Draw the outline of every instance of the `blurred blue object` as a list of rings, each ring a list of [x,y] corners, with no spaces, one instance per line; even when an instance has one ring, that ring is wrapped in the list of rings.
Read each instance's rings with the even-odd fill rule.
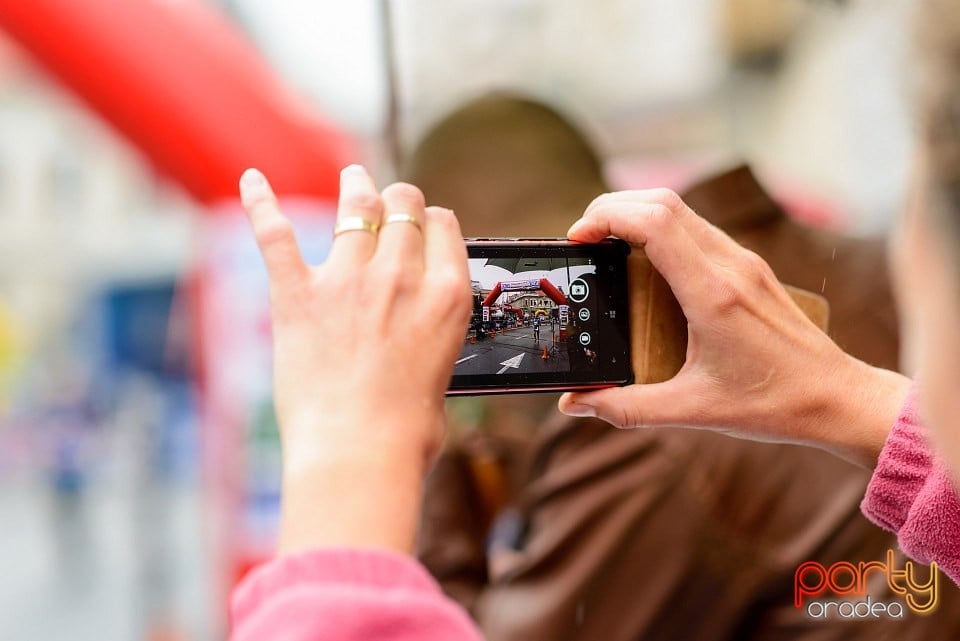
[[[172,314],[177,285],[172,281],[165,282],[115,286],[105,292],[103,302],[106,313],[105,324],[108,364],[117,369],[129,368],[153,374],[163,379],[183,381],[190,377],[190,356],[183,341],[170,340],[172,324],[176,320]]]

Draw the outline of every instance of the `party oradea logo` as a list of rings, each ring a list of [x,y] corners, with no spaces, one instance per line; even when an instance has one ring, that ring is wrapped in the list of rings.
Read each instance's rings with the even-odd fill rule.
[[[794,577],[794,604],[797,609],[805,609],[808,616],[818,619],[838,618],[847,619],[902,619],[908,612],[923,615],[933,612],[939,604],[939,571],[935,561],[927,569],[907,560],[901,570],[896,567],[894,551],[888,549],[885,563],[880,561],[861,562],[857,564],[841,561],[828,566],[810,560],[797,567]],[[879,576],[883,576],[890,593],[878,600],[869,594],[870,582],[877,588],[880,581]]]

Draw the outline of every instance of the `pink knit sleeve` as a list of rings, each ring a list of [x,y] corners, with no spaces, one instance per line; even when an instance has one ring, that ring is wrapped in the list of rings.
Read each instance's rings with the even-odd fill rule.
[[[927,443],[925,431],[919,418],[916,392],[915,388],[910,393],[887,439],[861,505],[862,512],[874,523],[897,534],[900,547],[909,556],[922,563],[937,562],[941,569],[955,582],[960,584],[960,498],[951,480],[949,472]]]
[[[234,591],[231,607],[233,641],[318,641],[480,641],[480,636],[465,611],[442,594],[437,584],[415,560],[397,553],[375,550],[338,549],[313,551],[280,557],[252,572]]]

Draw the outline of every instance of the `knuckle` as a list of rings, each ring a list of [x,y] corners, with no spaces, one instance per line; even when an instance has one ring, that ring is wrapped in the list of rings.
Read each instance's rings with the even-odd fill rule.
[[[680,211],[686,206],[682,199],[674,190],[667,188],[655,188],[650,190],[650,197],[654,202],[674,211]]]
[[[416,282],[417,276],[414,269],[403,261],[389,261],[380,267],[378,280],[389,289],[396,291],[406,291],[412,288]]]
[[[294,241],[295,233],[292,225],[287,219],[280,217],[276,217],[258,224],[254,231],[256,241],[258,245],[265,248],[288,243]]]
[[[463,293],[469,291],[469,281],[464,278],[461,270],[450,267],[432,269],[431,282],[431,287],[443,295],[448,296],[458,296]]]
[[[751,272],[762,273],[766,267],[766,262],[756,253],[750,250],[744,249],[741,254],[741,262],[745,270]]]
[[[604,206],[607,202],[613,196],[613,192],[607,192],[599,195],[594,198],[585,209],[585,215],[590,215],[598,208]]]
[[[460,271],[452,268],[434,269],[430,278],[430,289],[441,304],[445,305],[450,313],[469,313],[472,301],[472,292],[469,281]]]
[[[741,283],[737,278],[724,274],[713,279],[713,284],[710,290],[712,294],[710,302],[710,308],[715,315],[721,317],[728,316],[738,309],[744,306],[747,296]]]
[[[407,183],[400,182],[391,184],[383,192],[383,199],[386,201],[395,201],[408,206],[419,207],[423,208],[425,200],[422,191],[414,185]]]
[[[647,224],[655,231],[663,232],[676,223],[676,212],[670,208],[658,203],[655,203],[651,205],[647,215]]]
[[[345,195],[342,201],[342,205],[349,210],[354,211],[377,212],[381,209],[382,203],[380,196],[371,191],[357,191]]]
[[[759,286],[766,286],[776,279],[770,266],[763,258],[753,251],[745,250],[741,258],[741,264],[744,275],[749,283]]]

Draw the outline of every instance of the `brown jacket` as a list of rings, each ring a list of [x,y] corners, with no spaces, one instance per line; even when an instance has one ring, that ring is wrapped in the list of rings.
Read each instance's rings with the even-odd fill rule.
[[[960,592],[944,578],[940,610],[931,616],[860,622],[814,620],[793,606],[793,575],[799,563],[882,560],[888,548],[896,549],[895,538],[867,522],[858,510],[869,473],[815,449],[742,441],[704,432],[673,430],[617,430],[596,420],[569,420],[555,414],[540,431],[527,458],[523,483],[490,532],[480,512],[484,492],[475,481],[475,463],[465,449],[451,448],[428,481],[419,555],[448,592],[470,609],[490,641],[685,639],[945,639],[960,636]],[[792,222],[762,189],[745,166],[691,188],[684,197],[693,208],[769,261],[781,281],[824,294],[831,303],[831,333],[843,349],[873,364],[896,368],[896,326],[882,243],[811,230]],[[873,601],[891,597],[878,588],[870,591]]]

